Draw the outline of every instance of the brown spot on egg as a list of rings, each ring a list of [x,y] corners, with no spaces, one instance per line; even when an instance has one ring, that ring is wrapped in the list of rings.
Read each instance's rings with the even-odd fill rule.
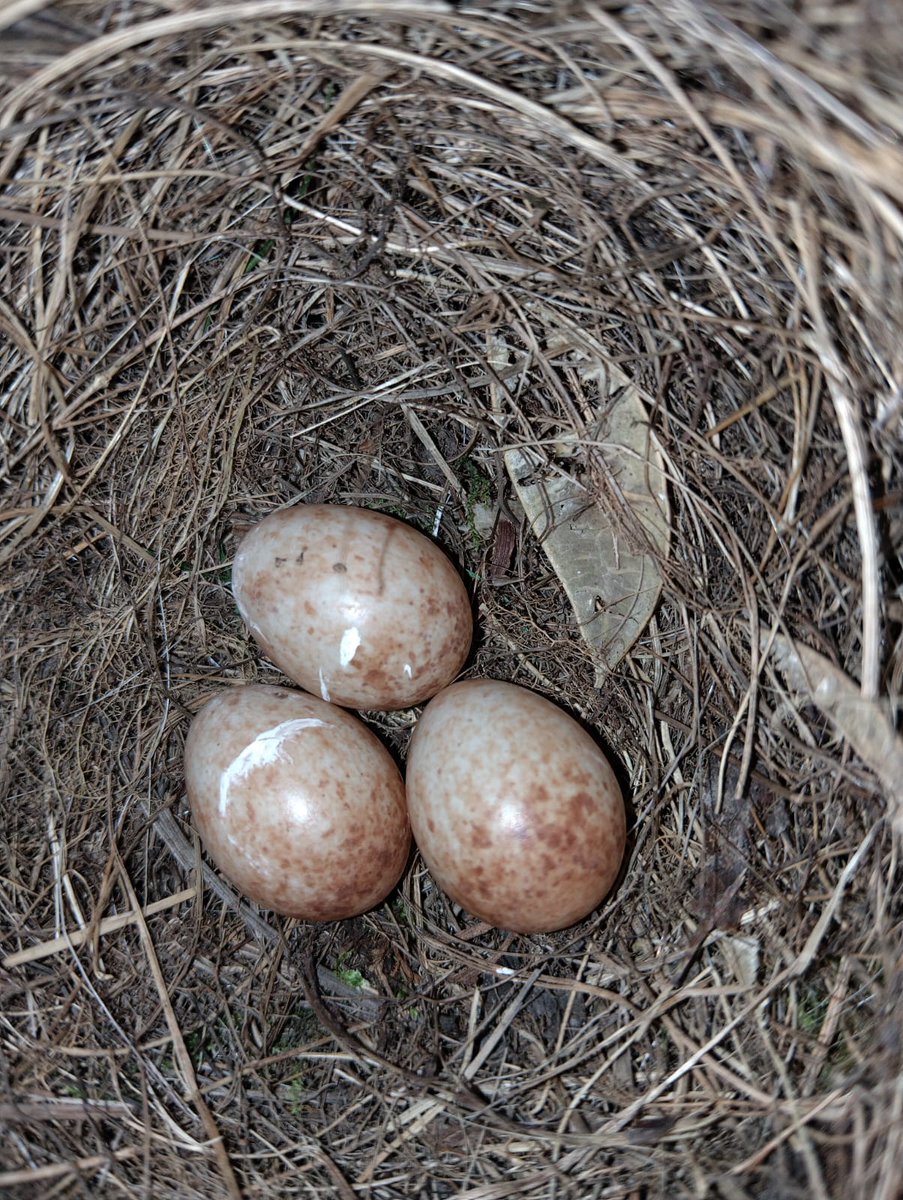
[[[573,816],[575,821],[579,822],[589,817],[594,808],[594,801],[590,793],[585,790],[581,790],[572,794],[571,801],[571,807]]]
[[[470,841],[474,848],[480,850],[485,849],[492,844],[492,840],[486,828],[478,826],[473,828],[470,835]]]
[[[565,845],[571,841],[570,833],[567,829],[554,825],[543,829],[541,835],[541,840],[554,850],[560,850],[564,849]]]

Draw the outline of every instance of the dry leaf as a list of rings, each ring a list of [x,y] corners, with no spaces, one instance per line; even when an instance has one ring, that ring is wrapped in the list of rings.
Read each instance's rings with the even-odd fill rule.
[[[703,825],[703,852],[696,884],[695,912],[699,916],[703,939],[713,929],[736,930],[747,904],[741,888],[749,865],[749,831],[752,820],[749,795],[735,795],[740,771],[732,764],[728,763],[724,776],[723,787],[719,786],[720,764],[716,756],[710,756],[705,765],[700,792],[700,815]]]
[[[657,558],[668,554],[670,518],[663,462],[651,439],[645,407],[635,387],[597,353],[584,335],[567,330],[547,347],[549,355],[568,360],[587,387],[587,394],[601,397],[591,437],[587,438],[615,482],[622,511],[618,516],[615,502],[603,508],[586,481],[578,475],[580,443],[575,435],[561,438],[555,446],[558,458],[573,457],[574,469],[557,466],[542,449],[512,448],[505,451],[505,464],[530,524],[571,603],[581,635],[592,650],[597,669],[597,687],[634,644],[656,608],[662,584]],[[491,343],[490,360],[499,371],[508,370],[514,355],[500,338]],[[504,412],[506,395],[503,385],[495,385],[494,406],[498,413]]]
[[[781,635],[763,631],[761,638],[763,650],[770,649],[789,686],[808,701],[816,705],[881,781],[886,793],[891,821],[898,835],[903,836],[903,740],[896,734],[890,715],[881,701],[864,697],[858,684],[821,654],[807,646]]]
[[[759,969],[761,945],[758,937],[746,935],[723,936],[718,945],[726,966],[737,982],[746,987],[753,987],[757,981]]]

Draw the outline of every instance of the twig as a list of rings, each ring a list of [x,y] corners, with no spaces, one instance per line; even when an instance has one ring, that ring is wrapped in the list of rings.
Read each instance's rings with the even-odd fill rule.
[[[11,954],[2,960],[2,967],[8,969],[45,958],[65,950],[70,946],[82,945],[94,933],[91,925],[71,931],[65,935],[42,942]],[[144,907],[142,912],[145,918],[195,898],[196,888],[192,887],[153,902]],[[97,931],[101,936],[137,922],[140,917],[135,912],[130,911],[102,918],[97,927]]]
[[[0,1189],[33,1184],[58,1178],[63,1175],[92,1173],[109,1166],[112,1161],[121,1162],[138,1156],[142,1151],[142,1147],[128,1146],[110,1153],[80,1158],[67,1162],[51,1164],[45,1166],[11,1171],[0,1173]]]
[[[172,1040],[173,1051],[181,1073],[187,1094],[195,1108],[211,1144],[218,1167],[228,1194],[235,1200],[242,1200],[242,1192],[232,1166],[221,1134],[210,1109],[200,1091],[192,1062],[170,999],[168,990],[145,917],[139,906],[137,897],[127,871],[117,852],[119,876],[135,911],[145,953],[158,993]]]
[[[800,208],[795,203],[791,208],[796,236],[805,269],[806,297],[814,330],[812,340],[823,369],[846,451],[861,556],[862,606],[862,647],[861,690],[864,698],[873,699],[879,694],[881,629],[878,539],[868,476],[867,454],[861,427],[852,403],[848,374],[841,363],[825,317],[821,301],[819,262],[812,231],[804,225]]]

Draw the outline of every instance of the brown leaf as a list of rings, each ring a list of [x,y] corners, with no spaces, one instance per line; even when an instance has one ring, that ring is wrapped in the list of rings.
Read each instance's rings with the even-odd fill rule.
[[[560,314],[542,313],[548,327],[547,355],[566,362],[585,385],[584,411],[593,396],[596,410],[586,431],[565,431],[558,442],[557,457],[567,461],[567,469],[552,459],[544,446],[521,445],[504,450],[505,465],[531,527],[571,603],[579,633],[594,655],[597,688],[634,644],[656,609],[663,584],[658,560],[669,553],[670,517],[663,459],[650,433],[646,407],[635,384],[611,364],[585,332],[566,323]],[[491,338],[489,358],[501,376],[508,374],[514,352],[498,337]],[[500,415],[505,412],[508,384],[493,386],[493,405]],[[611,482],[611,495],[602,496],[593,480],[596,469]],[[593,471],[581,471],[581,466],[593,465]]]
[[[745,792],[739,799],[734,792],[739,776],[737,768],[729,764],[725,773],[723,792],[719,798],[720,761],[712,756],[707,765],[701,797],[701,808],[704,821],[702,869],[698,885],[696,910],[701,920],[709,929],[736,930],[746,905],[741,889],[748,866],[749,846],[750,801]]]
[[[903,837],[903,739],[896,733],[888,702],[862,695],[859,685],[823,655],[802,643],[764,629],[761,636],[763,650],[769,650],[791,689],[807,701],[815,704],[880,780],[884,788],[889,818],[898,836]]]

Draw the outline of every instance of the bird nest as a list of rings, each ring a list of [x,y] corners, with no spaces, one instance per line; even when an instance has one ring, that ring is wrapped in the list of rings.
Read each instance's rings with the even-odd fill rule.
[[[621,5],[260,0],[230,4],[13,1],[2,10],[0,130],[3,707],[7,746],[2,770],[3,1082],[0,1184],[8,1195],[454,1197],[894,1197],[903,1149],[901,908],[896,852],[903,759],[895,730],[903,664],[901,585],[903,413],[903,39],[880,5],[649,2]],[[604,905],[576,928],[528,938],[481,926],[439,892],[416,856],[388,902],[359,919],[313,927],[252,908],[202,856],[185,801],[181,761],[188,720],[207,696],[240,681],[283,682],[250,641],[230,595],[230,565],[241,533],[273,508],[301,500],[363,505],[400,517],[436,538],[470,581],[479,634],[466,673],[525,683],[573,713],[607,746],[629,798],[629,846],[620,881]],[[535,482],[580,488],[583,514],[608,523],[610,552],[597,554],[600,612],[624,600],[603,590],[625,553],[642,554],[655,599],[614,653],[588,640],[568,587],[568,553],[554,557],[511,464],[529,462]],[[664,535],[642,539],[605,422],[629,392],[643,437],[632,457],[659,478]],[[365,716],[401,761],[417,712]]]

